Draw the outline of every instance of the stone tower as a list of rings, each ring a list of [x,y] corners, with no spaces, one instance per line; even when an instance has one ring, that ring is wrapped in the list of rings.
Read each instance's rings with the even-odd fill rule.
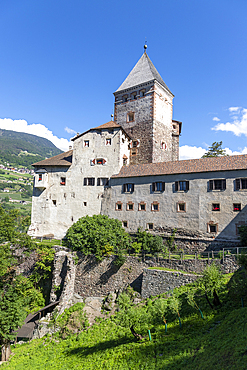
[[[181,131],[181,122],[172,120],[173,108],[173,98],[174,96],[168,88],[146,53],[146,47],[145,45],[143,55],[121,85],[114,94],[115,98],[114,120],[125,129],[132,139],[130,146],[130,164],[147,163],[152,163],[179,160],[179,135]]]

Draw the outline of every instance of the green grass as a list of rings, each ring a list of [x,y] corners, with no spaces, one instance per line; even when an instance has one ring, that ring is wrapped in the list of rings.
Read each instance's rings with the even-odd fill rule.
[[[66,370],[70,369],[101,370],[182,370],[230,370],[234,369],[247,370],[247,308],[242,308],[239,296],[235,301],[231,301],[225,288],[220,295],[223,305],[218,309],[211,310],[203,296],[197,297],[197,302],[204,315],[204,321],[198,311],[189,306],[183,295],[186,288],[182,286],[179,290],[183,301],[180,312],[182,323],[181,329],[176,318],[171,316],[166,317],[168,325],[167,334],[163,324],[158,324],[151,327],[152,340],[150,342],[146,328],[142,334],[146,337],[141,342],[137,342],[131,334],[129,329],[116,324],[113,318],[102,320],[87,330],[77,335],[71,335],[66,339],[62,339],[57,336],[53,339],[50,337],[34,340],[29,344],[21,345],[11,348],[14,354],[11,358],[9,364],[3,364],[2,368],[21,370],[55,369]],[[226,283],[230,276],[225,276]]]

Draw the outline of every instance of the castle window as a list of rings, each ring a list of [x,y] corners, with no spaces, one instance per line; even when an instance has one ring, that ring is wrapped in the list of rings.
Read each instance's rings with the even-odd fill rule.
[[[83,205],[86,206],[87,206],[87,202],[83,202]]]
[[[38,181],[42,181],[42,174],[39,174]]]
[[[107,139],[106,140],[106,145],[110,146],[111,144],[111,139],[109,138]]]
[[[128,202],[126,206],[127,207],[127,211],[133,211],[134,209],[134,203],[130,202]]]
[[[124,166],[127,165],[128,158],[123,158],[123,164]]]
[[[134,112],[129,112],[127,115],[127,122],[133,122],[134,120]]]
[[[123,192],[126,193],[133,193],[134,191],[134,184],[130,183],[125,183],[127,184],[123,184]]]
[[[95,178],[84,178],[84,186],[94,186],[95,184]]]
[[[152,185],[152,192],[164,192],[165,190],[165,182],[153,182]]]
[[[141,201],[138,205],[138,210],[141,211],[146,211],[146,203],[142,202]]]
[[[220,204],[218,203],[213,203],[212,206],[212,211],[220,211]]]
[[[122,221],[123,227],[127,228],[128,226],[128,222],[126,221]]]
[[[184,202],[178,202],[177,205],[177,212],[186,212],[186,203]]]
[[[84,147],[89,147],[89,140],[84,140]]]
[[[151,211],[158,212],[159,210],[159,203],[157,202],[153,202],[151,205]]]
[[[106,160],[102,158],[98,159],[96,159],[96,164],[99,165],[105,165],[106,164]]]
[[[66,178],[65,177],[61,177],[60,185],[65,186],[66,184]]]
[[[145,93],[145,89],[141,89],[143,90],[140,90],[140,97],[144,97]]]
[[[176,181],[175,184],[175,191],[188,191],[189,189],[189,181]]]
[[[137,99],[137,93],[135,92],[131,94],[131,98],[133,99]]]
[[[97,181],[97,186],[108,186],[109,182],[109,179],[107,178],[98,178]]]
[[[236,182],[236,190],[247,189],[247,178],[240,178],[235,180]]]
[[[122,210],[122,202],[118,202],[117,201],[115,210],[120,211]]]
[[[161,142],[161,149],[166,150],[167,149],[167,145],[166,142]]]
[[[237,212],[240,211],[241,211],[241,203],[236,203],[238,204],[234,203],[233,206],[233,211]]]
[[[56,206],[56,200],[52,200],[54,206]]]
[[[217,233],[218,231],[218,224],[212,223],[214,222],[209,222],[207,225],[208,232],[211,233]]]
[[[124,95],[123,98],[123,102],[127,102],[128,98],[128,95]]]
[[[154,228],[154,224],[152,223],[148,223],[147,226],[148,230],[153,230]]]
[[[213,180],[210,180],[209,183],[209,190],[225,190],[226,188],[226,180],[224,179],[217,179]]]
[[[136,148],[134,148],[130,150],[130,155],[133,156],[137,155],[138,151]]]

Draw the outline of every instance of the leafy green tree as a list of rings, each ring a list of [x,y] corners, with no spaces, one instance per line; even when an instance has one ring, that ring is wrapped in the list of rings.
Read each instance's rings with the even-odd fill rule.
[[[209,148],[207,152],[201,157],[203,158],[210,157],[227,156],[229,155],[227,154],[225,149],[222,149],[222,141],[219,142],[213,142],[211,146],[209,146]]]
[[[138,228],[138,230],[136,236],[136,242],[142,246],[142,249],[144,252],[157,253],[163,252],[165,247],[164,246],[162,237],[161,237],[157,235],[154,236],[150,233],[145,230],[142,230],[142,228]]]
[[[196,281],[196,285],[205,295],[205,297],[210,307],[213,308],[213,306],[217,306],[221,305],[218,294],[218,292],[222,287],[224,283],[223,279],[223,275],[219,268],[213,263],[212,264],[207,266],[203,272],[203,274],[202,278],[201,278]],[[213,305],[211,303],[209,299],[209,297],[213,297]]]
[[[0,243],[6,242],[10,242],[14,241],[17,235],[16,227],[17,227],[18,212],[19,211],[15,210],[9,212],[5,212],[5,211],[0,205]]]
[[[0,340],[2,352],[2,356],[1,357],[2,361],[7,361],[10,354],[10,341],[14,339],[16,335],[15,331],[21,326],[28,312],[35,310],[44,304],[43,296],[39,290],[35,289],[31,280],[27,278],[17,274],[16,270],[17,266],[17,262],[13,255],[13,248],[10,247],[10,244],[0,245]]]
[[[66,236],[66,244],[74,250],[83,252],[85,255],[94,254],[98,260],[102,260],[106,256],[114,251],[118,254],[120,250],[122,251],[129,247],[130,239],[129,234],[124,230],[120,221],[116,219],[111,219],[107,216],[103,215],[95,215],[91,217],[87,216],[81,218],[68,229]]]

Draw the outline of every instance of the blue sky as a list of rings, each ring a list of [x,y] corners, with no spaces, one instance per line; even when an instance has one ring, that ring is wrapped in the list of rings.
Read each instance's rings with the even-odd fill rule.
[[[229,148],[228,153],[247,153],[247,103],[246,99],[247,73],[246,61],[247,57],[247,24],[246,20],[247,8],[247,0],[192,0],[120,1],[44,0],[40,1],[26,0],[0,1],[0,128],[11,129],[33,133],[48,138],[65,151],[74,132],[81,132],[104,123],[110,120],[114,102],[113,93],[120,85],[141,56],[146,37],[148,46],[147,53],[169,88],[175,94],[173,119],[183,121],[182,134],[180,140],[181,158],[200,157],[205,149],[215,141],[223,140],[223,147]]]

